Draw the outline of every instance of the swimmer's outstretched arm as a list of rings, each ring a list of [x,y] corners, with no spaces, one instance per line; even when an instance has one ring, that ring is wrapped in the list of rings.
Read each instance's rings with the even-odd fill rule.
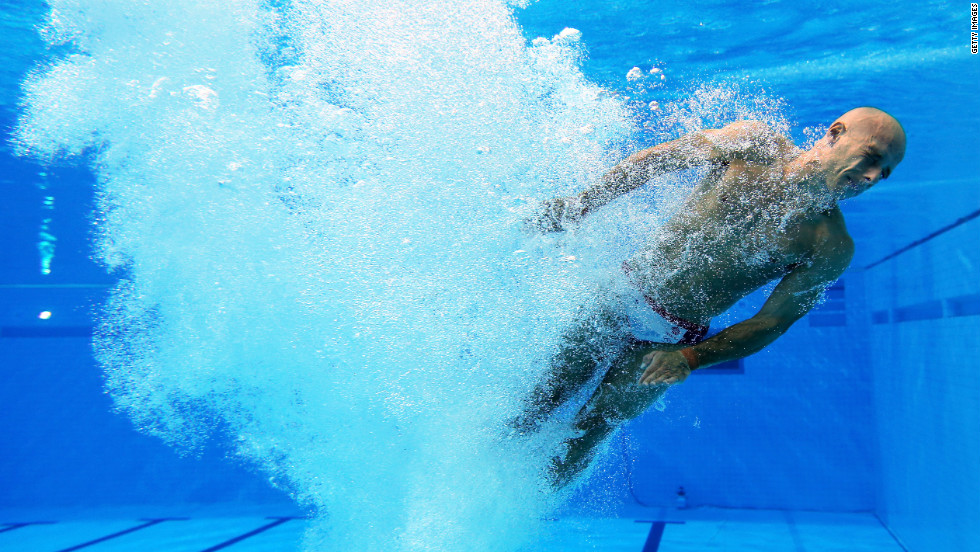
[[[652,178],[675,171],[725,162],[738,157],[748,157],[749,151],[769,142],[774,133],[764,124],[754,121],[740,121],[726,126],[721,129],[708,129],[694,132],[677,139],[634,153],[605,173],[596,184],[575,195],[546,201],[539,215],[526,221],[529,227],[544,232],[563,231],[565,224],[577,222],[590,212],[623,195],[640,187]]]
[[[788,330],[794,322],[807,313],[819,300],[826,286],[836,280],[849,264],[853,254],[853,242],[846,236],[811,264],[795,268],[781,280],[759,312],[751,318],[727,328],[711,338],[695,345],[678,351],[653,351],[644,356],[641,365],[644,371],[639,380],[641,384],[670,384],[682,382],[694,369],[745,357],[760,351]]]

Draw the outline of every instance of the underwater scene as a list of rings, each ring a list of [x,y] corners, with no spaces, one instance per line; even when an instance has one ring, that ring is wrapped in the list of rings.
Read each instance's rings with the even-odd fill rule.
[[[0,401],[0,550],[258,550],[527,551],[550,550],[964,551],[980,548],[980,337],[979,61],[976,4],[943,2],[662,1],[346,0],[0,0],[4,263],[0,264]]]

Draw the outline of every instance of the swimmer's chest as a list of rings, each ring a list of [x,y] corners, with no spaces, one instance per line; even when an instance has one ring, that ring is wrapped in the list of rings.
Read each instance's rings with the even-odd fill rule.
[[[812,249],[814,227],[822,223],[821,215],[806,209],[803,201],[788,194],[780,179],[782,172],[781,167],[734,161],[723,169],[707,176],[715,180],[704,182],[704,189],[694,195],[686,213],[682,213],[686,247],[702,251],[706,256],[705,260],[717,265],[725,265],[731,270],[744,270],[760,278],[771,278],[785,271],[788,267],[804,261]]]

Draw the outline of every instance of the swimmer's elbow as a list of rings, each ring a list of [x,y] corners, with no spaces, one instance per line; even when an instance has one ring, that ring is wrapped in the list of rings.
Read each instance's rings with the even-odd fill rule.
[[[732,123],[719,130],[710,132],[716,148],[724,158],[755,162],[769,162],[778,157],[780,153],[785,147],[787,140],[765,122],[756,120],[744,120]]]
[[[760,314],[753,317],[733,327],[734,331],[726,336],[741,352],[741,356],[746,356],[757,353],[772,343],[787,331],[795,320],[791,317],[787,317],[773,314]],[[723,333],[718,336],[722,337]]]
[[[788,331],[805,313],[793,313],[793,314],[781,316],[775,319],[773,323],[774,331],[777,337],[782,335]]]
[[[725,163],[734,159],[744,159],[767,158],[778,149],[780,136],[764,122],[748,120],[732,123],[720,129],[704,129],[692,132],[672,141],[639,151],[628,157],[618,169],[625,169],[631,176],[640,175],[642,180],[670,172],[714,164]]]
[[[788,331],[791,326],[803,316],[806,312],[781,312],[783,313],[765,314],[761,314],[754,317],[762,333],[766,334],[774,340]]]
[[[730,129],[734,132],[741,134],[753,136],[773,135],[774,133],[769,125],[762,121],[756,120],[740,120],[725,126],[726,129]]]
[[[719,148],[709,134],[717,131],[703,130],[690,133],[677,139],[638,153],[653,172],[667,172],[692,168],[718,162],[724,161],[724,152]]]

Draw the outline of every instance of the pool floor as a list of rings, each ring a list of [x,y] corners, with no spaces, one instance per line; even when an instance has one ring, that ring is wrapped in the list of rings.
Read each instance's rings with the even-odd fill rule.
[[[905,550],[873,514],[853,513],[843,514],[789,511],[734,510],[700,508],[680,511],[659,509],[637,510],[628,518],[596,518],[574,517],[551,521],[554,529],[551,536],[537,545],[536,550],[571,552],[594,550],[632,552],[693,552],[697,551],[756,552],[898,552]],[[234,552],[279,552],[298,550],[304,528],[304,519],[288,516],[265,516],[157,517],[151,518],[125,517],[65,520],[9,517],[0,520],[0,550],[14,552],[67,552],[71,551],[208,552],[223,550]]]

